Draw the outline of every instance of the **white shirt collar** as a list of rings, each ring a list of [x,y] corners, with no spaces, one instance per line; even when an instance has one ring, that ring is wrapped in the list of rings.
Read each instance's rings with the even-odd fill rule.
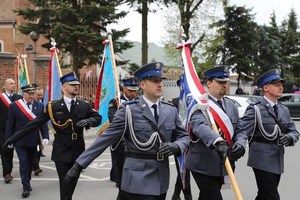
[[[143,95],[143,97],[145,101],[150,108],[152,108],[152,105],[155,104],[159,107],[158,104],[159,106],[159,100],[155,103],[153,103]]]
[[[70,105],[72,100],[76,101],[76,97],[73,99],[70,98],[66,96],[63,96],[64,102],[69,105]]]
[[[264,97],[270,105],[272,107],[276,104],[277,104],[277,100],[276,103],[272,102],[272,101],[265,96]]]

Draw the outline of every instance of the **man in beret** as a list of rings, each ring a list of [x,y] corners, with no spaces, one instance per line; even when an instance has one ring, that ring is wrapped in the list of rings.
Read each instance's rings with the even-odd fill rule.
[[[199,200],[222,200],[221,188],[224,182],[224,178],[227,174],[224,164],[229,151],[230,153],[229,159],[231,160],[231,164],[234,165],[234,162],[244,155],[247,138],[246,132],[243,129],[239,122],[239,117],[237,108],[231,99],[224,97],[228,89],[229,75],[229,66],[224,65],[221,65],[211,68],[204,72],[205,77],[208,90],[208,94],[209,98],[208,103],[219,115],[228,129],[225,129],[221,122],[216,120],[216,123],[219,128],[220,133],[216,133],[212,128],[211,121],[207,118],[207,114],[200,109],[195,111],[188,122],[191,129],[192,134],[195,141],[191,143],[190,147],[187,154],[185,167],[190,170],[200,191]]]
[[[37,152],[37,146],[40,139],[39,134],[41,134],[42,138],[42,144],[47,145],[49,140],[49,136],[47,124],[45,123],[32,130],[30,135],[28,135],[20,140],[14,144],[19,160],[19,167],[20,175],[23,187],[22,197],[26,198],[29,196],[32,189],[30,182],[32,169],[33,169],[34,159]],[[35,89],[36,85],[31,84],[21,88],[23,93],[23,98],[13,102],[10,106],[6,128],[6,138],[9,138],[17,132],[21,130],[31,121],[42,114],[44,109],[44,105],[40,102],[34,101],[34,97]]]
[[[59,177],[61,199],[66,200],[71,200],[73,191],[63,192],[63,179],[66,174],[80,154],[85,150],[85,145],[83,133],[83,129],[98,126],[101,122],[101,116],[91,108],[90,104],[78,99],[80,82],[73,71],[61,77],[60,80],[62,87],[63,96],[61,99],[52,101],[47,104],[45,111],[42,115],[33,120],[29,123],[20,131],[8,139],[7,143],[14,143],[23,137],[31,133],[35,129],[46,122],[51,120],[55,132],[51,159],[55,162],[56,169]],[[76,185],[77,182],[73,183]]]
[[[255,176],[258,189],[256,200],[279,200],[280,196],[278,192],[278,187],[281,175],[284,171],[284,147],[292,146],[299,140],[299,133],[296,129],[295,123],[291,119],[288,108],[278,102],[277,99],[283,94],[283,79],[281,78],[279,69],[271,69],[260,76],[257,80],[258,87],[261,87],[264,95],[260,101],[249,105],[242,119],[242,124],[249,136],[249,149],[248,166],[252,167]]]
[[[137,70],[134,74],[138,81],[139,85],[143,92],[143,96],[140,99],[123,103],[116,113],[111,124],[101,136],[97,138],[91,146],[77,159],[75,164],[65,177],[66,185],[78,180],[81,171],[89,165],[93,160],[104,152],[106,148],[124,138],[127,151],[122,174],[120,190],[120,200],[165,200],[168,187],[169,187],[169,161],[168,157],[173,154],[177,156],[183,153],[189,143],[189,137],[181,123],[176,108],[172,105],[166,102],[160,101],[162,94],[162,70],[163,64],[158,62],[145,65]]]
[[[112,167],[110,173],[110,180],[116,182],[116,183],[117,188],[121,184],[121,180],[123,165],[125,157],[125,153],[124,142],[120,142],[111,146],[111,153]],[[120,98],[120,102],[121,104],[128,101],[132,100],[136,98],[138,88],[138,84],[135,78],[130,76],[126,76],[121,80],[123,91],[123,92]],[[109,105],[108,114],[109,122],[111,123],[116,112],[119,106],[119,100],[115,98],[110,101]]]
[[[0,94],[0,113],[1,111],[0,120],[0,145],[2,146],[5,142],[6,141],[5,136],[5,129],[9,110],[10,104],[15,101],[22,98],[22,96],[15,93],[16,88],[16,84],[14,80],[9,78],[4,81],[4,92]],[[11,174],[13,167],[13,156],[14,148],[11,148],[1,152],[1,159],[4,181],[7,184],[11,182],[13,178]]]

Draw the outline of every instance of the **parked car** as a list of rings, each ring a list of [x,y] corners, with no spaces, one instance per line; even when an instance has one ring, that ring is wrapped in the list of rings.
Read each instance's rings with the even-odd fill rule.
[[[294,119],[300,119],[300,94],[290,93],[284,93],[278,100],[278,102],[282,103],[283,105],[287,106],[290,112],[291,117]]]
[[[260,96],[250,95],[227,95],[225,96],[231,99],[232,99],[238,109],[240,119],[243,116],[249,104],[253,102],[257,101],[261,98]]]

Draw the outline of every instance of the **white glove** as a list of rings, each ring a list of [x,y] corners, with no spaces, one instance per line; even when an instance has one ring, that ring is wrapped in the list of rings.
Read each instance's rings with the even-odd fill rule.
[[[43,139],[42,142],[43,145],[46,146],[48,145],[49,141],[48,139]]]

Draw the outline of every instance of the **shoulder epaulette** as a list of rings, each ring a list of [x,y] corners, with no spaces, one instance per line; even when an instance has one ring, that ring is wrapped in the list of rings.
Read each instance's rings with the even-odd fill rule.
[[[175,107],[173,104],[165,101],[161,101],[161,103],[172,106],[173,107]]]
[[[135,104],[139,102],[139,100],[129,100],[131,101],[127,101],[122,104],[126,105]]]
[[[256,101],[252,102],[251,101],[250,105],[254,105],[252,106],[260,104],[262,102],[259,100]]]

